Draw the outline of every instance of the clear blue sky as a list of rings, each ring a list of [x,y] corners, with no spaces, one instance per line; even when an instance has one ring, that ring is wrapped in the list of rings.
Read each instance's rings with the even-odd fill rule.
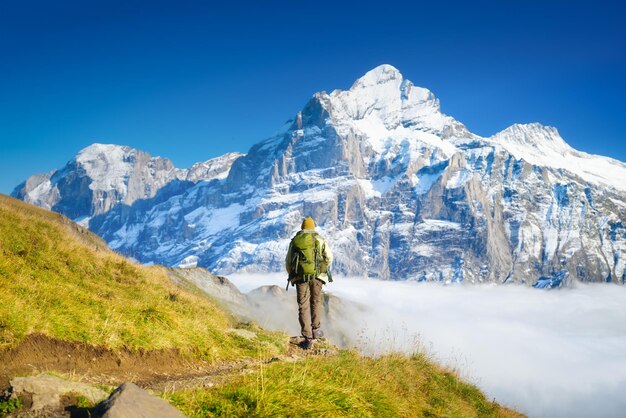
[[[381,63],[391,63],[415,84],[431,89],[441,100],[442,110],[466,124],[475,133],[488,136],[515,122],[539,122],[557,127],[565,139],[577,149],[626,161],[626,11],[620,2],[532,1],[387,2],[379,1],[231,2],[217,6],[204,1],[52,1],[8,0],[0,2],[0,192],[7,193],[31,174],[62,167],[77,151],[94,142],[126,144],[173,160],[180,168],[231,151],[247,151],[252,144],[269,136],[301,108],[315,91],[348,88],[356,78]]]

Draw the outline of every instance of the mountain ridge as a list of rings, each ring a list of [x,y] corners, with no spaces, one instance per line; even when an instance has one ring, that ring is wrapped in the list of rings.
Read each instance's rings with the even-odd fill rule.
[[[439,101],[429,90],[414,86],[394,67],[384,64],[363,75],[349,89],[315,93],[301,111],[302,135],[296,117],[275,135],[252,146],[248,153],[233,159],[226,176],[212,180],[164,188],[148,201],[118,205],[90,220],[89,226],[114,248],[143,262],[176,265],[191,262],[225,274],[234,271],[281,271],[287,243],[304,215],[313,215],[321,232],[329,237],[337,254],[335,270],[343,274],[414,280],[520,282],[530,284],[542,277],[566,273],[571,279],[624,282],[626,257],[626,185],[618,180],[626,177],[626,164],[571,149],[554,128],[537,124],[516,124],[488,138],[473,134],[460,122],[440,111]]]
[[[188,169],[176,168],[169,159],[151,155],[144,151],[125,145],[94,143],[79,151],[63,168],[46,173],[32,176],[13,190],[12,196],[44,208],[57,211],[64,214],[86,226],[92,217],[106,212],[121,203],[130,205],[136,201],[153,198],[159,190],[173,182],[191,182],[208,181],[225,177],[233,161],[244,154],[234,152],[228,153],[218,157],[194,164]],[[78,199],[81,207],[77,208],[72,200]],[[80,193],[76,195],[72,189],[78,189]]]

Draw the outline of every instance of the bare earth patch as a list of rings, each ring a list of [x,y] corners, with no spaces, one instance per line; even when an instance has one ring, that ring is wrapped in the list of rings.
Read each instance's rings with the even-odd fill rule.
[[[183,357],[175,350],[155,350],[149,351],[124,349],[115,351],[102,347],[96,347],[81,343],[56,340],[41,334],[31,334],[14,349],[0,351],[0,390],[8,387],[9,379],[15,376],[32,374],[36,372],[49,371],[71,375],[85,382],[115,386],[127,381],[134,382],[143,388],[155,391],[169,391],[183,388],[198,387],[210,387],[221,384],[230,377],[249,372],[257,365],[279,361],[298,361],[306,356],[335,355],[337,350],[324,340],[317,341],[312,350],[306,351],[299,348],[300,337],[292,337],[286,355],[279,356],[252,358],[216,363],[210,363]]]
[[[0,387],[6,387],[9,378],[18,375],[30,374],[37,371],[52,371],[85,376],[86,380],[96,380],[100,383],[114,385],[123,381],[134,381],[148,379],[163,375],[182,373],[193,371],[198,372],[209,367],[210,363],[184,358],[175,350],[154,350],[148,351],[123,349],[114,351],[103,347],[95,347],[87,344],[57,340],[40,334],[31,334],[15,348],[0,352]]]

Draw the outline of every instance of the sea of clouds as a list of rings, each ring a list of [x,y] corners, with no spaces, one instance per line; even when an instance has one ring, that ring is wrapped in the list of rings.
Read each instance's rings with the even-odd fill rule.
[[[424,350],[439,361],[457,370],[461,376],[482,388],[490,398],[534,417],[624,417],[626,407],[626,288],[612,284],[578,285],[574,288],[541,290],[515,285],[458,285],[446,286],[438,284],[338,278],[324,289],[346,301],[364,306],[365,310],[354,311],[354,315],[336,320],[346,321],[342,329],[354,334],[351,339],[360,350],[368,354],[379,354],[389,351],[411,352]],[[263,285],[286,285],[284,276],[239,274],[229,277],[243,293]],[[263,324],[292,333],[298,329],[297,318],[293,316],[293,324],[285,321],[285,314],[268,312]],[[295,291],[290,290],[290,297],[295,298]]]

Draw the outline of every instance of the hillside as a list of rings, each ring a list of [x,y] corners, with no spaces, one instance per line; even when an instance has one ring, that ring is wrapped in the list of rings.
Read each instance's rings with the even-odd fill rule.
[[[0,385],[5,386],[11,377],[44,371],[57,373],[67,379],[78,379],[93,384],[117,385],[128,379],[155,391],[190,416],[234,415],[409,416],[519,416],[513,412],[487,400],[477,388],[460,380],[455,374],[435,364],[421,353],[413,356],[390,355],[377,358],[367,358],[350,351],[317,351],[328,356],[306,355],[291,346],[286,335],[261,329],[253,324],[244,324],[217,302],[209,298],[190,283],[173,284],[163,267],[141,267],[108,250],[101,239],[63,217],[0,194]],[[0,415],[20,405],[0,400]]]
[[[173,285],[162,267],[143,268],[108,250],[104,242],[91,233],[58,214],[40,209],[5,196],[0,196],[0,241],[1,245],[0,272],[3,283],[0,299],[0,348],[12,348],[30,334],[38,333],[61,341],[72,341],[114,349],[126,348],[134,350],[176,349],[186,356],[207,361],[215,361],[253,354],[250,348],[224,331],[236,325],[236,319],[198,292]]]

